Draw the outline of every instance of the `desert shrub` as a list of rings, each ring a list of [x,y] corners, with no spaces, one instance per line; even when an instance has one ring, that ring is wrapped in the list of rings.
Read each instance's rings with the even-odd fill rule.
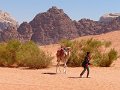
[[[19,41],[17,40],[11,40],[6,43],[1,43],[0,46],[0,65],[3,66],[9,66],[13,65],[16,61],[16,53],[20,45],[21,45]]]
[[[17,53],[17,58],[16,56],[18,65],[26,66],[30,68],[38,68],[36,69],[40,68],[44,68],[49,67],[47,66],[51,63],[52,57],[50,55],[46,55],[45,52],[44,52],[41,50],[39,48],[36,44],[31,41],[29,42],[28,42],[22,45],[20,49]]]
[[[72,51],[71,54],[70,58],[68,60],[67,65],[72,67],[77,66],[75,67],[81,66],[82,60],[83,62],[84,54],[85,53],[79,53]]]
[[[47,65],[50,65],[52,59],[54,59],[49,55],[51,54],[47,54],[40,49],[39,48],[35,43],[31,41],[24,43],[22,43],[16,40],[11,40],[6,43],[1,43],[0,46],[0,66],[12,66],[14,64],[20,66],[25,66],[31,68],[45,68],[49,66]]]
[[[109,67],[112,63],[113,61],[117,59],[118,55],[117,51],[115,49],[111,49],[108,53],[103,54],[103,56],[101,60],[100,61],[99,66],[105,67]]]
[[[92,39],[77,41],[72,41],[71,44],[69,44],[71,48],[72,49],[71,51],[71,55],[67,62],[68,66],[81,66],[82,61],[83,62],[86,52],[89,52],[87,51],[91,52],[91,57],[92,55],[91,59],[91,63],[96,66],[109,67],[112,63],[113,61],[117,59],[118,55],[117,51],[114,49],[106,50],[109,46],[110,48],[111,42],[109,41],[101,41],[91,38]],[[68,45],[68,44],[66,44],[67,40],[66,40],[64,45],[64,43],[63,41],[64,46],[65,45]],[[102,51],[102,48],[104,48],[106,49]]]
[[[6,46],[6,52],[4,53],[5,55],[4,54],[5,61],[5,65],[8,66],[12,65],[12,64],[16,63],[16,52],[20,49],[18,48],[22,45],[21,44],[19,40],[12,40],[8,41],[8,42]]]
[[[82,63],[86,54],[87,51],[88,53],[88,51],[92,53],[93,55],[97,52],[98,52],[97,48],[98,48],[104,44],[102,42],[91,38],[92,39],[77,41],[73,41],[71,53],[71,55],[69,59],[67,64],[70,66],[81,66]]]
[[[84,53],[85,52],[81,51],[82,43],[83,42],[73,41],[71,45],[71,54],[69,59],[68,60],[67,65],[70,66],[80,66],[80,65],[82,61],[83,56],[84,58]]]
[[[60,39],[60,45],[62,46],[71,47],[72,45],[72,41],[66,39],[62,39],[61,41]]]
[[[109,41],[104,41],[105,46],[106,48],[110,47],[112,43]]]
[[[116,60],[118,57],[118,53],[113,47],[108,54],[110,60]]]
[[[6,44],[2,43],[0,45],[0,66],[4,66],[6,54],[5,55],[6,51]]]

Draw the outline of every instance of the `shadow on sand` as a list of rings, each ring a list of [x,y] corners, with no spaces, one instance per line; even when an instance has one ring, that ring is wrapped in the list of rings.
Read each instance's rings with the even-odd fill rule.
[[[79,78],[87,78],[87,77],[67,77],[70,78],[76,79]],[[91,77],[88,77],[88,79],[89,78]]]
[[[69,77],[67,78],[71,78],[76,79],[81,77]]]
[[[56,73],[48,72],[44,73],[41,74],[45,74],[54,75],[56,75]]]

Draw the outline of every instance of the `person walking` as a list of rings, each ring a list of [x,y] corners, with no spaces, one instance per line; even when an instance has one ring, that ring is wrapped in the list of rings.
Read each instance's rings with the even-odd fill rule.
[[[84,68],[82,72],[80,74],[80,79],[85,72],[87,69],[87,77],[86,75],[87,79],[89,75],[89,68],[90,62],[89,64],[90,58],[90,52],[87,52],[83,62],[82,63],[82,67]]]

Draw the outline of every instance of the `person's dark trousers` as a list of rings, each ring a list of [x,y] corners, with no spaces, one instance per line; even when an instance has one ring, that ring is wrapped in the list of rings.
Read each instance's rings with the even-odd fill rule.
[[[81,72],[80,76],[82,76],[85,72],[87,69],[87,78],[89,75],[89,66],[85,67],[84,66],[84,70]]]

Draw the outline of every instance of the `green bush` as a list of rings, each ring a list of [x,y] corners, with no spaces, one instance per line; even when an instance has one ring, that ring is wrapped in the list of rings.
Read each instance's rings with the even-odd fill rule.
[[[109,67],[112,63],[113,61],[117,59],[118,55],[117,51],[114,50],[116,49],[111,49],[108,53],[104,54],[103,55],[103,56],[100,62],[99,66],[104,67]]]
[[[19,48],[20,44],[21,45],[19,41],[15,40],[11,40],[6,43],[1,43],[0,46],[0,65],[3,66],[9,66],[13,65],[16,61],[16,53]]]
[[[1,43],[0,46],[0,66],[4,66],[5,62],[6,52],[6,44],[5,43]]]
[[[18,62],[17,60],[18,64],[18,65],[22,66],[26,66],[30,68],[38,68],[36,69],[40,68],[44,68],[49,67],[47,66],[51,63],[52,57],[50,55],[46,55],[42,50],[40,50],[36,44],[32,42],[28,42],[24,44],[23,44],[19,51],[17,53],[17,58]]]
[[[7,66],[11,67],[12,65],[23,66],[31,68],[45,68],[49,66],[47,65],[50,65],[52,58],[49,54],[44,54],[46,53],[39,49],[39,48],[35,43],[31,41],[24,43],[22,43],[16,40],[11,40],[6,43],[1,43],[0,46],[0,66]]]
[[[89,52],[87,51],[91,52],[94,57],[94,54],[99,51],[96,49],[100,47],[104,44],[102,42],[91,38],[92,39],[77,41],[73,41],[71,53],[71,55],[69,59],[67,64],[70,66],[81,66],[83,61],[86,54],[86,52]]]
[[[71,54],[69,59],[68,60],[67,65],[70,66],[80,66],[83,59],[82,58],[84,57],[84,53],[81,49],[82,45],[83,42],[73,41],[70,47],[71,47]]]
[[[71,55],[69,59],[68,60],[67,65],[70,66],[81,66],[82,61],[83,62],[86,52],[89,52],[87,51],[91,52],[91,63],[96,66],[109,67],[112,63],[112,62],[118,58],[118,54],[116,50],[114,49],[108,50],[110,49],[106,50],[109,46],[110,48],[111,42],[109,41],[101,41],[91,38],[92,39],[77,41],[73,41],[71,42],[70,41],[64,40],[66,42],[61,43],[65,46],[68,46],[68,43],[70,42],[70,43],[69,46],[70,46],[72,50],[71,51]],[[104,49],[102,48],[106,49],[103,51],[99,49]]]
[[[6,46],[6,51],[5,56],[6,54],[5,59],[5,64],[6,66],[10,66],[16,63],[16,53],[19,49],[21,45],[20,41],[18,40],[12,40],[8,41],[8,42]]]
[[[112,43],[109,41],[105,41],[104,44],[105,42],[105,46],[106,48],[111,46]]]
[[[60,45],[63,46],[69,47],[72,46],[72,41],[66,39],[62,39],[61,41],[60,39]]]

